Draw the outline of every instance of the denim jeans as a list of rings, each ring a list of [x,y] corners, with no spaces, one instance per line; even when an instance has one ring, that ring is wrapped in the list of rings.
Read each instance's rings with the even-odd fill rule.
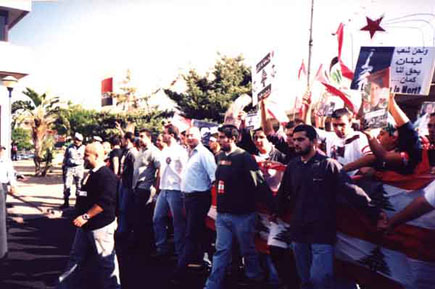
[[[75,236],[66,270],[59,278],[58,289],[77,288],[81,288],[85,286],[78,284],[77,277],[79,271],[88,258],[97,257],[96,259],[101,284],[99,288],[112,289],[116,289],[120,288],[119,270],[114,245],[114,234],[116,227],[116,220],[108,225],[92,231],[86,231],[79,228],[77,230]]]
[[[117,231],[121,233],[130,233],[132,229],[133,221],[133,216],[134,198],[132,189],[126,187],[120,183],[119,188],[119,210],[118,227]]]
[[[232,247],[233,237],[236,237],[240,248],[241,254],[244,259],[245,267],[245,274],[247,278],[256,280],[261,279],[263,275],[260,267],[258,255],[254,244],[256,217],[257,217],[256,213],[239,215],[224,213],[218,213],[216,221],[216,231],[217,235],[216,242],[216,252],[213,257],[213,262],[212,271],[206,283],[206,289],[214,289],[223,288],[223,282],[225,275],[225,271],[231,260]]]
[[[157,200],[153,218],[154,235],[157,251],[162,254],[166,254],[169,250],[167,240],[167,225],[168,211],[170,210],[172,216],[174,231],[175,253],[180,257],[184,246],[184,237],[186,224],[183,209],[183,202],[182,193],[177,190],[162,190],[159,194]]]
[[[293,247],[297,270],[301,281],[301,289],[325,289],[334,288],[333,264],[334,258],[334,246],[327,244],[314,244],[293,242]]]

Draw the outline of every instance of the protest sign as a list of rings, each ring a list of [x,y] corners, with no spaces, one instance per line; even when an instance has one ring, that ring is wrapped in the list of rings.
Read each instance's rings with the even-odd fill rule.
[[[397,93],[401,93],[421,95],[428,95],[429,93],[432,77],[434,73],[434,65],[435,47],[397,47],[394,52],[392,60],[391,71],[391,87],[393,92]]]
[[[275,52],[271,51],[259,61],[256,65],[252,67],[252,77],[253,81],[252,86],[253,97],[252,102],[254,106],[261,100],[266,98],[270,96],[272,92],[272,88],[276,75],[274,60],[274,53]]]
[[[391,90],[395,93],[422,95],[428,95],[432,78],[434,73],[435,47],[361,47],[360,53],[355,71],[355,75],[351,85],[351,89],[363,90],[364,86],[367,82],[367,78],[370,74],[391,66],[390,84]]]
[[[248,113],[245,120],[245,128],[249,129],[250,130],[255,130],[261,127],[261,119],[257,112],[250,112],[252,113]]]
[[[430,114],[435,112],[435,102],[423,102],[417,117],[417,119],[414,124],[414,126],[418,131],[420,135],[427,135],[428,133],[428,124],[430,120]]]
[[[390,68],[385,68],[385,69],[375,72],[371,74],[367,77],[367,83],[364,87],[362,94],[363,127],[364,129],[371,128],[381,128],[387,126],[388,114],[388,100],[390,91]]]

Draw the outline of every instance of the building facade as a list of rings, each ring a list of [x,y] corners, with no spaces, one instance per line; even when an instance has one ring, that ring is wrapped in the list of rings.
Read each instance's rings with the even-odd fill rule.
[[[32,4],[32,0],[0,0],[0,145],[7,147],[7,152],[10,153],[10,138],[11,130],[10,105],[9,92],[5,85],[4,78],[10,76],[11,76],[19,80],[29,74],[29,56],[30,54],[28,48],[15,45],[9,42],[9,36],[13,27],[23,19],[31,10]]]

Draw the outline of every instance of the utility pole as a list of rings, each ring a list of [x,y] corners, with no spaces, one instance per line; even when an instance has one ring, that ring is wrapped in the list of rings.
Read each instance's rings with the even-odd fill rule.
[[[308,54],[308,58],[307,77],[307,91],[310,91],[310,81],[311,63],[312,50],[313,42],[312,36],[313,26],[313,22],[314,4],[314,0],[312,0],[311,3],[311,11],[310,28],[308,48],[309,48]]]

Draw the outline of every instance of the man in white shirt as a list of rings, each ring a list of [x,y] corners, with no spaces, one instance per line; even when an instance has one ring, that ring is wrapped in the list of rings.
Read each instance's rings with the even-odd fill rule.
[[[350,112],[347,109],[343,108],[334,111],[332,115],[332,125],[335,132],[328,132],[323,130],[317,129],[317,132],[320,140],[326,142],[326,155],[336,160],[343,165],[347,164],[371,153],[367,137],[361,132],[353,130],[352,126],[352,117]],[[356,170],[347,173],[351,176],[355,174]]]
[[[178,128],[171,124],[165,126],[163,137],[163,141],[166,145],[161,152],[160,183],[160,192],[158,196],[154,212],[153,221],[156,250],[156,257],[168,256],[169,250],[167,239],[167,221],[168,211],[170,210],[172,216],[174,231],[174,235],[175,251],[178,257],[181,255],[184,246],[185,220],[183,212],[183,200],[181,190],[181,183],[183,171],[186,165],[188,157],[187,151],[181,146],[177,142],[179,134]]]
[[[8,251],[7,243],[6,210],[6,196],[8,192],[8,185],[10,185],[9,192],[13,194],[16,192],[16,185],[15,172],[11,161],[5,155],[5,147],[0,146],[0,205],[0,260],[5,257]]]

